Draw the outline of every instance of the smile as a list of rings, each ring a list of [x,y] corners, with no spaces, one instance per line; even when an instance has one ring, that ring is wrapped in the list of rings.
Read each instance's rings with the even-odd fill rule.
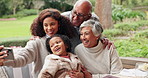
[[[59,47],[54,49],[55,52],[59,52],[61,48]]]

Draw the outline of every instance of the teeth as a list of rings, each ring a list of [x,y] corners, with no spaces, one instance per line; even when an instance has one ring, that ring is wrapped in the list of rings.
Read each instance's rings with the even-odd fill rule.
[[[86,43],[87,45],[88,41],[84,41],[83,41],[85,45]]]
[[[48,30],[46,31],[50,34],[54,32],[53,30]]]
[[[51,31],[47,33],[49,33],[50,34],[54,32],[52,31]]]
[[[55,51],[59,51],[61,49],[59,48],[55,48]]]

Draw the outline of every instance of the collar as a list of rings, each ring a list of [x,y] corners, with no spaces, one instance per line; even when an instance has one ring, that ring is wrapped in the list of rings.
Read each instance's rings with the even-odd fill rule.
[[[97,53],[102,51],[103,49],[103,45],[99,39],[98,45],[94,47],[90,48],[86,48],[87,51],[91,53]]]
[[[59,56],[61,57],[70,59],[70,54],[68,54],[64,56]]]
[[[46,34],[46,36],[44,37],[49,38],[50,36]]]

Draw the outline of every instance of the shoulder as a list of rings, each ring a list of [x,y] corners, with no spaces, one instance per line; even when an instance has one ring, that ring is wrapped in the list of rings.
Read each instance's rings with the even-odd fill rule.
[[[52,59],[56,59],[61,58],[59,56],[52,54],[48,54],[50,55],[47,55],[45,59],[48,60]]]
[[[113,46],[112,44],[108,50],[108,46],[106,47],[104,51],[108,53],[112,56],[115,56],[119,53],[117,51]]]
[[[99,21],[99,17],[94,13],[92,11],[92,15],[90,19],[91,20]]]
[[[71,11],[69,11],[61,13],[61,15],[62,15],[66,16],[71,14]]]
[[[38,38],[33,40],[29,40],[28,42],[33,43],[37,43],[41,41],[45,41],[46,39],[45,35],[44,37]]]
[[[71,11],[69,11],[61,13],[61,15],[68,17],[70,17]]]
[[[94,17],[95,17],[99,19],[99,17],[93,12],[91,13],[93,18]]]
[[[31,45],[29,46],[34,45],[40,45],[45,43],[46,38],[44,37],[41,38],[33,40],[29,40],[27,43],[27,45]]]
[[[77,57],[77,55],[72,53],[67,53],[71,56],[69,57]]]
[[[68,54],[70,54],[70,58],[73,59],[78,60],[80,63],[80,60],[78,56],[78,55],[70,53]]]
[[[76,48],[82,48],[84,46],[83,43],[81,43],[77,45]]]
[[[84,47],[85,46],[81,43],[75,47],[74,51],[77,55],[77,53],[81,52],[81,51]]]

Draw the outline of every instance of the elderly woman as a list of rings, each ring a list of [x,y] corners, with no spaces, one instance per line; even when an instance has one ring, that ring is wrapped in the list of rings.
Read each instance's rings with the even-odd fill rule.
[[[116,49],[114,49],[111,45],[110,49],[104,48],[103,49],[103,45],[100,40],[101,35],[103,31],[102,27],[101,27],[100,23],[96,22],[93,20],[89,20],[84,22],[83,22],[80,27],[80,38],[82,42],[82,43],[78,45],[75,49],[75,52],[78,56],[84,65],[87,69],[92,75],[93,78],[101,78],[107,75],[108,74],[115,74],[119,73],[122,68],[122,64],[117,53]]]

